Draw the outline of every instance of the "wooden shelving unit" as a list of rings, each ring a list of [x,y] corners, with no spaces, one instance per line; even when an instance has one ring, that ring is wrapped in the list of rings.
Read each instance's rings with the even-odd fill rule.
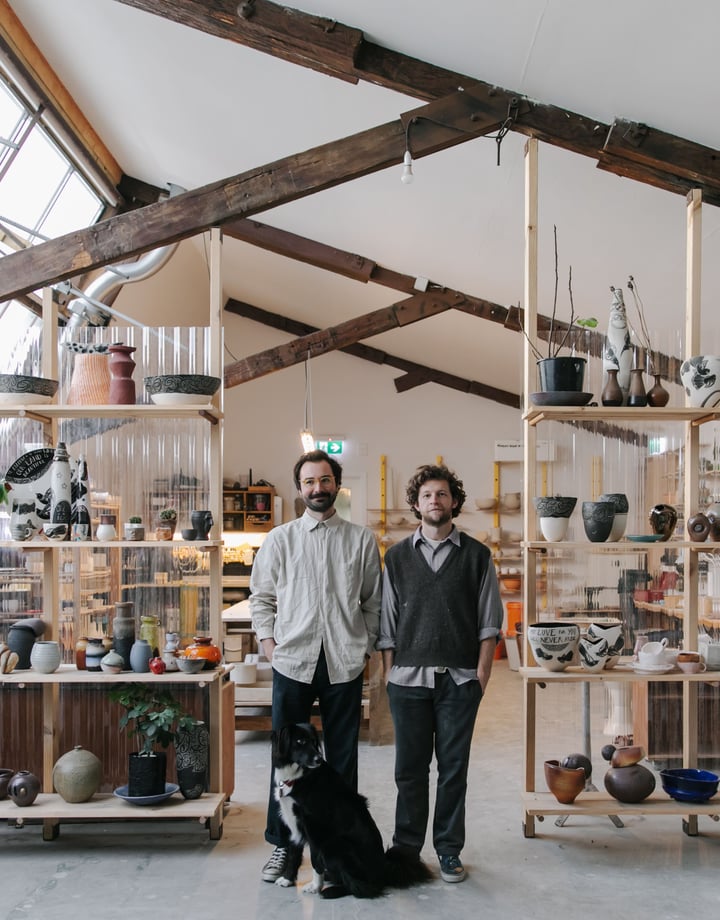
[[[551,421],[572,422],[575,437],[589,423],[595,436],[605,437],[596,424],[611,421],[615,427],[636,428],[640,423],[677,426],[684,444],[685,460],[682,505],[688,509],[697,507],[699,458],[699,427],[720,417],[720,411],[675,406],[638,408],[597,406],[537,408],[531,405],[530,394],[535,388],[535,359],[529,343],[525,342],[524,487],[524,635],[529,624],[540,620],[536,562],[541,555],[548,561],[556,554],[576,553],[575,565],[588,565],[596,554],[628,555],[654,552],[671,546],[678,551],[684,570],[684,588],[680,621],[687,648],[696,648],[698,629],[698,553],[720,552],[720,543],[693,543],[676,539],[662,544],[624,540],[617,543],[566,542],[548,543],[538,539],[537,523],[531,501],[538,481],[536,451],[538,426]],[[523,680],[524,735],[523,829],[526,837],[535,836],[535,817],[550,815],[681,815],[686,834],[698,834],[698,815],[706,814],[718,817],[720,806],[711,802],[695,805],[676,802],[659,790],[654,796],[634,806],[623,805],[608,794],[584,791],[571,806],[559,804],[551,794],[536,790],[536,739],[538,719],[537,689],[554,684],[581,684],[583,699],[588,703],[591,686],[608,682],[649,691],[658,682],[676,686],[682,695],[682,759],[684,767],[698,766],[698,689],[702,683],[714,682],[714,671],[691,676],[680,672],[648,675],[617,668],[595,674],[575,667],[558,673],[527,665],[531,655],[526,641],[520,672]],[[537,184],[537,140],[530,140],[526,149],[526,186],[525,329],[531,341],[537,341]],[[700,193],[693,193],[688,199],[687,290],[685,333],[685,355],[690,356],[699,352],[700,234]]]

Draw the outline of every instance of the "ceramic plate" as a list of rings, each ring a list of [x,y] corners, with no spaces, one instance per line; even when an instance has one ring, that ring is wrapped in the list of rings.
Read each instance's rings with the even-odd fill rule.
[[[177,405],[194,406],[199,405],[206,406],[211,403],[212,397],[202,394],[166,393],[151,394],[152,401],[157,405]]]
[[[157,804],[166,800],[179,791],[179,785],[172,783],[166,783],[165,789],[165,793],[148,796],[128,796],[128,785],[119,787],[114,790],[114,795],[133,805],[145,806],[150,805]]]
[[[551,391],[547,392],[530,393],[530,398],[533,404],[539,406],[583,406],[590,402],[593,396],[593,393],[584,393],[576,391]]]
[[[10,523],[11,529],[16,525],[25,525],[32,530],[31,536],[41,530],[43,523],[49,521],[50,507],[50,492],[51,466],[55,451],[50,448],[40,448],[23,454],[9,467],[4,479],[11,486],[10,499],[13,508]]]
[[[664,539],[664,534],[648,534],[646,535],[627,535],[627,540],[634,542],[658,542]]]

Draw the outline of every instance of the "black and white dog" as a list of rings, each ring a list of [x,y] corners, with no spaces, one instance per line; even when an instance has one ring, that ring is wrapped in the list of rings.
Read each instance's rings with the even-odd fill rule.
[[[405,888],[432,878],[431,873],[413,850],[395,846],[385,850],[380,832],[369,812],[366,799],[351,789],[342,778],[323,758],[318,734],[313,725],[301,723],[288,725],[272,734],[272,761],[274,769],[275,795],[283,819],[290,831],[291,839],[285,873],[275,883],[285,887],[295,885],[305,842],[309,845],[314,878],[302,890],[308,893],[317,893],[324,898],[338,898],[350,894],[360,898],[379,897],[386,887]],[[325,875],[331,883],[325,886]]]

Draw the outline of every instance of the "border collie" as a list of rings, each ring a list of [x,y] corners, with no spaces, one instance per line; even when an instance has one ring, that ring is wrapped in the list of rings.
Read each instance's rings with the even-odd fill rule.
[[[288,724],[272,735],[272,762],[274,769],[274,792],[282,818],[289,830],[291,838],[285,872],[275,883],[284,887],[295,885],[305,842],[309,845],[313,872],[313,880],[302,888],[305,893],[317,893],[324,898],[339,898],[350,894],[359,898],[379,897],[387,887],[404,888],[430,879],[432,874],[413,849],[397,846],[385,850],[380,832],[369,812],[366,799],[351,789],[337,772],[324,761],[317,731],[310,723]]]

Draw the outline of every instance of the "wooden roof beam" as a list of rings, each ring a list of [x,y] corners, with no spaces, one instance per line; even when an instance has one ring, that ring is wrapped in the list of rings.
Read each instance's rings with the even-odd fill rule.
[[[396,392],[403,392],[415,386],[430,382],[472,395],[476,395],[516,409],[520,409],[520,399],[519,395],[501,389],[446,373],[387,353],[382,350],[357,342],[336,349],[346,354],[380,365],[387,365],[403,371],[403,376],[395,379]],[[272,327],[296,336],[307,336],[320,331],[317,327],[273,313],[243,302],[229,299],[225,307],[227,311]]]
[[[405,121],[411,120],[413,157],[419,158],[489,133],[499,126],[498,116],[487,106],[482,86],[476,94],[471,88],[408,113],[396,120],[314,148],[127,213],[116,215],[83,230],[75,231],[0,260],[0,301],[13,297],[196,234],[240,216],[248,216],[274,206],[293,201],[402,162],[406,136]]]
[[[463,87],[480,82],[469,76],[454,72],[367,41],[361,30],[265,0],[212,0],[116,0],[128,5],[216,36],[352,82],[362,80],[421,99],[430,100],[448,96]],[[612,126],[569,110],[527,99],[521,93],[482,83],[507,114],[515,113],[510,129],[597,160],[600,167],[635,180],[684,195],[694,187],[702,188],[705,202],[720,205],[720,170],[718,152],[689,140],[667,134],[642,124],[627,130],[630,124],[618,118]],[[617,137],[629,139],[625,144]]]

